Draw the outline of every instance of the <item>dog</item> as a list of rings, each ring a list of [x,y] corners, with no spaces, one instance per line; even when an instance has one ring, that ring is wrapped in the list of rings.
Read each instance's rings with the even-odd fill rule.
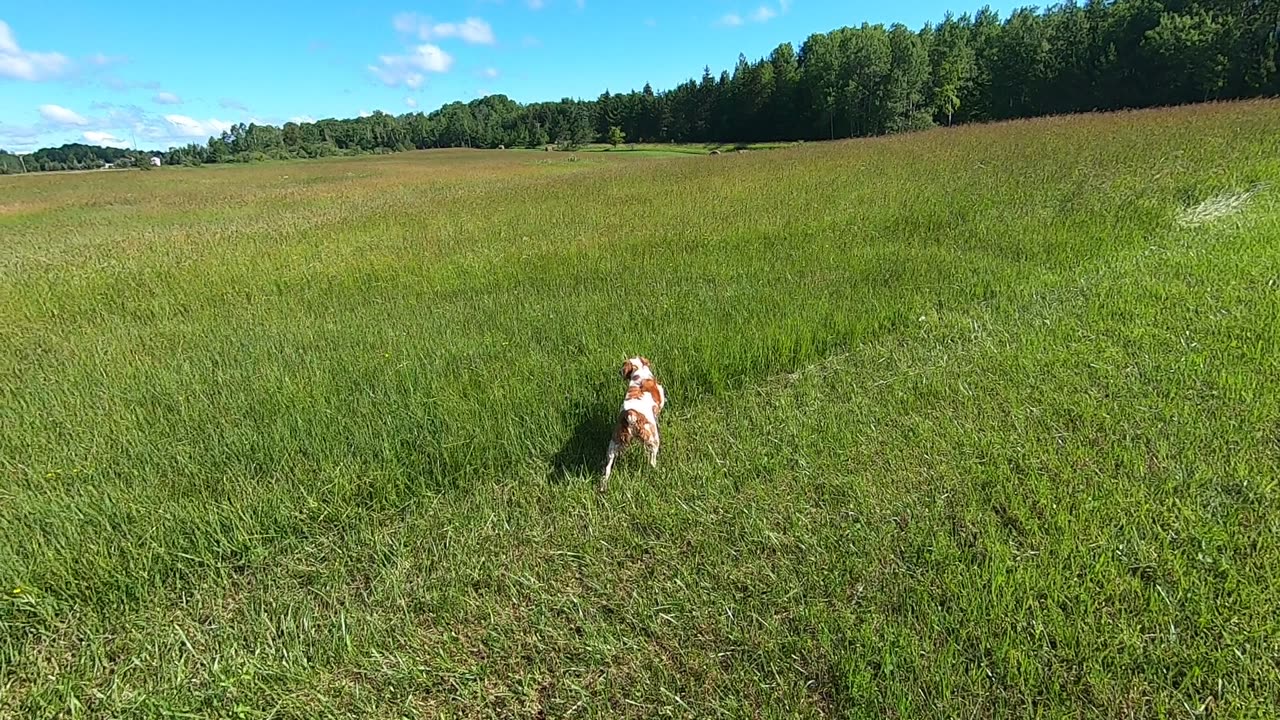
[[[648,359],[642,356],[627,358],[621,368],[621,376],[629,383],[614,431],[607,448],[604,472],[598,487],[601,492],[605,490],[616,459],[621,452],[635,440],[641,441],[647,449],[650,466],[656,467],[660,443],[658,419],[667,402],[665,388],[657,382]]]

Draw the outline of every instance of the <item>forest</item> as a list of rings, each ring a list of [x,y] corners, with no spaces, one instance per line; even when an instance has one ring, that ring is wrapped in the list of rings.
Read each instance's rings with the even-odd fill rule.
[[[1277,58],[1280,41],[1280,0],[1092,0],[1016,10],[1003,20],[988,7],[913,31],[902,25],[863,25],[810,35],[798,49],[786,42],[755,62],[740,54],[734,69],[715,74],[710,70],[673,88],[656,92],[650,85],[623,94],[606,91],[594,100],[571,99],[522,105],[501,94],[450,104],[428,113],[386,114],[283,125],[239,124],[205,143],[172,148],[163,154],[166,164],[203,164],[453,147],[499,148],[557,146],[570,149],[592,142],[721,143],[838,139],[917,130],[942,125],[1274,95],[1280,92]],[[25,158],[27,171],[93,168],[120,158],[122,150],[78,145],[40,150]],[[0,172],[21,171],[15,155],[0,155]]]

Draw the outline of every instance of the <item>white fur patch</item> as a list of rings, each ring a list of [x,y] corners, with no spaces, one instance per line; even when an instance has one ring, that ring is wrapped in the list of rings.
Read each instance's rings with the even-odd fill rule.
[[[640,413],[652,424],[656,426],[656,405],[651,396],[645,394],[638,398],[625,400],[623,404],[623,412],[633,410]]]

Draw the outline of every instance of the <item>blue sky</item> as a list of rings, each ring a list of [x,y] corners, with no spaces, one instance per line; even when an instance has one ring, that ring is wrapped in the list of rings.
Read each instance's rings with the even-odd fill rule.
[[[903,22],[913,28],[940,19],[947,8],[958,13],[977,9],[941,0],[905,0],[873,3],[812,0],[660,0],[626,5],[604,0],[379,0],[361,3],[326,0],[190,5],[154,0],[122,2],[52,0],[48,2],[6,2],[0,10],[0,148],[20,152],[75,141],[157,148],[203,140],[232,123],[351,117],[375,110],[398,114],[499,92],[522,102],[597,95],[606,88],[616,92],[641,87],[647,81],[660,90],[700,74],[704,64],[716,71],[732,67],[740,51],[755,60],[786,40],[798,46],[809,34],[864,22]],[[993,3],[1001,11],[1012,5]]]

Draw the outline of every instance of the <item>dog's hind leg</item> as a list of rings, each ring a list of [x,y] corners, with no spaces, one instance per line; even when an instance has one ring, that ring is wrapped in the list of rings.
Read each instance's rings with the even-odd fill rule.
[[[604,492],[607,488],[608,480],[613,466],[621,447],[616,440],[610,440],[606,454],[606,462],[603,474],[598,484],[597,491]]]
[[[660,437],[655,427],[652,433],[651,437],[647,439],[646,445],[649,452],[649,464],[656,469],[657,465],[657,458],[660,447]]]

